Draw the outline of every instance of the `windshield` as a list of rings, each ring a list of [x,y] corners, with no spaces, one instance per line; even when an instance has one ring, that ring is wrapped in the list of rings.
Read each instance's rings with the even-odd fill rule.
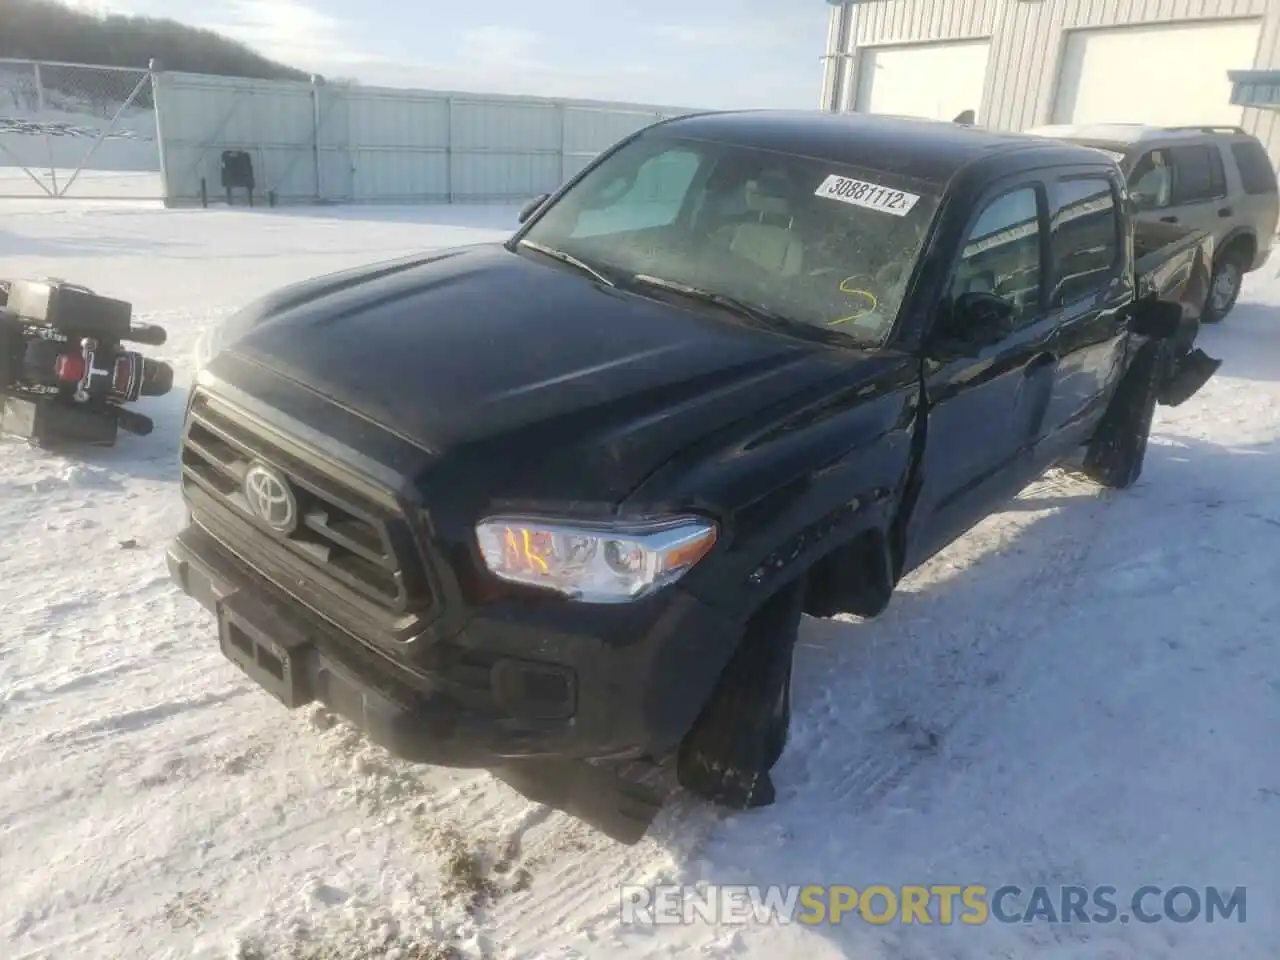
[[[523,240],[577,260],[577,265],[649,293],[684,289],[757,308],[760,313],[844,334],[861,345],[882,344],[894,323],[938,202],[935,196],[923,194],[919,185],[887,173],[854,169],[839,164],[734,146],[648,135],[631,142],[593,169],[531,227]]]

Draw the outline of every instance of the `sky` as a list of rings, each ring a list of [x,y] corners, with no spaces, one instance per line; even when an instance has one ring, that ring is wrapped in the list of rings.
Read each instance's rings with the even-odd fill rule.
[[[598,0],[546,0],[538,4],[504,0],[465,3],[415,0],[72,0],[72,4],[89,10],[162,16],[217,30],[277,60],[333,78],[350,78],[366,84],[614,100],[692,107],[816,107],[819,102],[829,7],[823,0],[648,0],[644,3],[611,4]]]

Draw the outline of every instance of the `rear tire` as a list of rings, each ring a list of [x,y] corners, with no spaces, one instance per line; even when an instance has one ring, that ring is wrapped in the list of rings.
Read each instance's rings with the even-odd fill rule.
[[[1243,253],[1238,248],[1226,250],[1216,265],[1209,284],[1208,293],[1201,319],[1205,323],[1218,323],[1225,319],[1234,307],[1241,291],[1245,266]]]
[[[1097,484],[1114,489],[1127,489],[1137,482],[1141,475],[1157,398],[1160,375],[1167,359],[1167,346],[1160,342],[1149,342],[1142,347],[1133,364],[1120,384],[1096,432],[1087,447],[1083,464],[1083,473]]]
[[[738,647],[704,710],[680,745],[677,757],[677,774],[680,785],[705,800],[732,809],[743,810],[771,805],[776,793],[769,773],[785,750],[790,722],[792,662],[803,606],[803,586],[798,584],[787,587],[771,598],[749,619]]]

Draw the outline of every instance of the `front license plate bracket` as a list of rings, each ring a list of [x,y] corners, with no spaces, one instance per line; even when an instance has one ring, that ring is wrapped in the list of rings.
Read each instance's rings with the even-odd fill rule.
[[[248,616],[238,608],[233,594],[220,602],[218,612],[220,645],[222,653],[252,679],[290,709],[300,708],[313,700],[307,661],[313,648],[309,638],[273,623],[269,629],[266,625],[273,618]]]

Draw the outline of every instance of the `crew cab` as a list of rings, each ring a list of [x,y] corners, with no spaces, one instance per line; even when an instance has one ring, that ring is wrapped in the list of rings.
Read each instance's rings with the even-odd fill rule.
[[[668,762],[688,790],[735,809],[768,804],[789,721],[792,651],[802,615],[880,614],[903,577],[1055,464],[1073,463],[1099,483],[1123,489],[1139,478],[1155,403],[1185,401],[1217,365],[1190,348],[1213,260],[1211,237],[1183,231],[1146,251],[1139,271],[1122,172],[1095,149],[929,121],[769,111],[693,115],[657,124],[619,142],[553,195],[530,203],[509,241],[430,252],[306,281],[244,308],[204,348],[182,428],[181,486],[191,520],[168,551],[176,584],[215,614],[222,652],[291,709],[319,699],[398,755],[425,763],[493,768],[532,762]]]

